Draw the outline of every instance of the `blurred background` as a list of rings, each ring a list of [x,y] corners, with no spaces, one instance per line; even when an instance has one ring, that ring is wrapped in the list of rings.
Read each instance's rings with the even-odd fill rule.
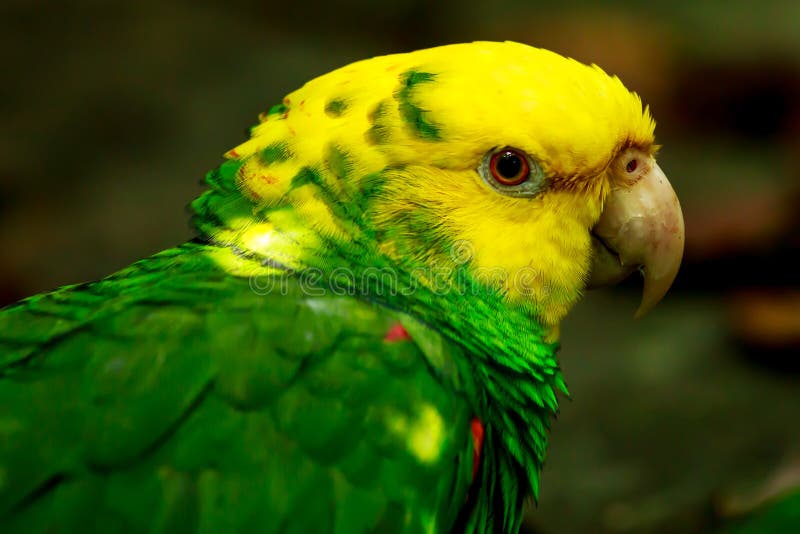
[[[219,164],[222,153],[242,141],[259,113],[310,78],[357,59],[452,42],[510,39],[548,48],[616,73],[650,105],[659,124],[660,162],[681,198],[686,218],[687,242],[685,262],[672,293],[644,319],[633,322],[639,280],[633,280],[622,290],[589,294],[564,324],[562,362],[573,398],[563,401],[542,480],[541,500],[526,522],[528,532],[704,532],[763,503],[787,486],[800,482],[800,218],[800,3],[777,0],[712,2],[674,0],[602,2],[451,0],[346,0],[342,1],[170,0],[48,2],[31,0],[2,0],[0,14],[0,305],[59,285],[95,279],[192,236],[184,206],[200,192],[203,173]]]

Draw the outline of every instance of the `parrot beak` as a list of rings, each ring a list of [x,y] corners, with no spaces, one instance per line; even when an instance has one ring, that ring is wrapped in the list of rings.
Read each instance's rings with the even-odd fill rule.
[[[633,270],[638,269],[643,273],[644,281],[642,300],[634,318],[641,317],[659,302],[669,289],[679,269],[684,249],[684,225],[682,212],[676,195],[665,175],[650,154],[634,149],[630,149],[623,152],[611,166],[612,190],[606,201],[601,217],[592,231],[593,262],[588,289],[614,284],[627,277]]]

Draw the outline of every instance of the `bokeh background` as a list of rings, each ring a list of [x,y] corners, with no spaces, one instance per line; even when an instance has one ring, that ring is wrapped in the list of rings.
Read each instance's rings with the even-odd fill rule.
[[[665,0],[634,2],[351,0],[340,1],[170,0],[48,2],[31,0],[2,0],[0,14],[0,305],[64,284],[96,279],[137,259],[192,237],[184,206],[201,191],[200,178],[219,163],[222,153],[240,142],[257,114],[311,77],[360,58],[458,41],[511,39],[552,49],[586,62],[597,62],[643,96],[659,122],[660,162],[679,193],[686,215],[687,243],[685,263],[671,294],[646,318],[633,322],[638,280],[616,290],[589,294],[564,324],[562,362],[571,392],[555,424],[538,507],[531,509],[525,528],[531,532],[705,532],[763,502],[788,485],[800,482],[800,261],[800,52],[800,3],[776,0],[712,2]]]

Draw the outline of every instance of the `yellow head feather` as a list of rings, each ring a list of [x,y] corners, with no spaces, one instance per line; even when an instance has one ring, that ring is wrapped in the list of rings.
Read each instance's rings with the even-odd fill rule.
[[[361,61],[319,77],[286,97],[284,103],[263,116],[251,139],[227,154],[242,163],[237,174],[238,186],[253,205],[253,217],[268,228],[269,240],[260,237],[252,224],[230,224],[216,235],[258,254],[266,254],[257,244],[269,242],[286,262],[301,265],[320,243],[312,234],[340,242],[365,238],[364,227],[377,230],[370,235],[383,255],[427,265],[465,264],[473,276],[503,293],[508,304],[532,313],[545,325],[555,326],[581,294],[590,264],[590,231],[600,216],[609,187],[607,169],[614,156],[631,145],[652,152],[654,123],[636,95],[596,66],[587,66],[545,50],[514,43],[481,42],[448,46]],[[501,194],[484,182],[478,171],[486,154],[505,145],[522,150],[541,168],[545,184],[536,196],[518,197]],[[468,256],[456,259],[441,247],[442,242],[466,244]],[[268,212],[277,207],[291,207],[291,215],[284,210]]]

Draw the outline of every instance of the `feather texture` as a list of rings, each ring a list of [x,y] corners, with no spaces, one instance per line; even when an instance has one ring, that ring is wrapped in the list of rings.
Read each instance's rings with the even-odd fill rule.
[[[590,234],[610,188],[606,167],[627,146],[653,151],[653,122],[637,97],[599,69],[516,43],[470,43],[366,60],[317,78],[262,114],[249,140],[227,153],[225,162],[206,176],[207,191],[191,204],[199,239],[139,262],[103,280],[33,297],[0,312],[0,516],[5,532],[83,531],[450,532],[517,532],[525,498],[537,495],[550,421],[558,409],[557,392],[567,393],[556,357],[559,321],[581,295],[590,263]],[[485,183],[479,172],[484,156],[505,145],[524,151],[543,171],[544,183],[535,197],[504,196]],[[484,430],[473,480],[473,420]]]

